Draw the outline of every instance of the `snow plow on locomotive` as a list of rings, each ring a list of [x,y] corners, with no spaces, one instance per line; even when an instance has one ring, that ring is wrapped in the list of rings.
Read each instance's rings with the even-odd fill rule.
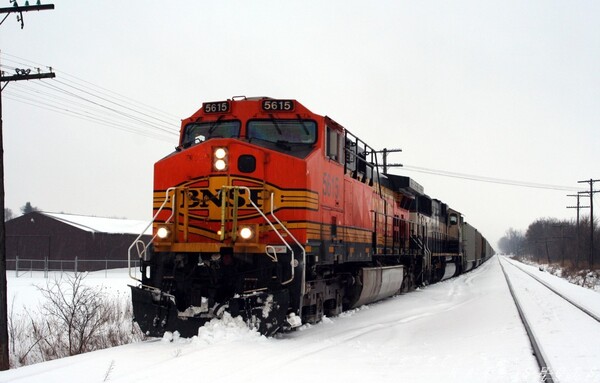
[[[379,162],[378,152],[330,118],[313,113],[297,101],[242,97],[225,101],[204,103],[201,109],[183,122],[177,150],[155,164],[153,238],[148,244],[137,241],[130,247],[130,259],[137,254],[140,260],[141,279],[129,273],[138,283],[131,287],[135,321],[147,335],[162,336],[165,331],[178,331],[184,337],[194,336],[204,323],[227,312],[234,316],[241,315],[250,326],[267,335],[296,328],[304,323],[316,323],[325,315],[329,316],[409,290],[419,285],[437,282],[475,267],[494,253],[484,237],[464,221],[461,214],[440,201],[427,196],[420,185],[410,178],[387,173]]]

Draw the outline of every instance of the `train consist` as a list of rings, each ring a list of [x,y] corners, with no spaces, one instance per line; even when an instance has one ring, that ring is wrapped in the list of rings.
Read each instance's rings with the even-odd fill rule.
[[[131,286],[135,321],[149,336],[162,336],[165,331],[178,331],[184,338],[196,335],[200,326],[227,311],[234,316],[241,315],[248,324],[266,335],[293,329],[305,323],[315,323],[328,316],[469,271],[493,255],[493,249],[477,230],[466,222],[460,212],[425,194],[422,186],[409,177],[387,174],[385,151],[377,151],[330,118],[313,113],[296,100],[236,97],[230,100],[204,103],[201,109],[183,121],[177,150],[155,164],[153,240],[148,245],[137,241],[130,249],[130,257],[140,256],[141,277]]]

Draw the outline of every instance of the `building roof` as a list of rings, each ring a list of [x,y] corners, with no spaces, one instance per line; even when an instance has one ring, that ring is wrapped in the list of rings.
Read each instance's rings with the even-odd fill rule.
[[[39,213],[82,230],[90,232],[96,232],[114,234],[139,234],[143,232],[148,235],[152,235],[152,227],[150,221],[134,220],[114,218],[109,218],[58,213],[44,212],[37,212]]]

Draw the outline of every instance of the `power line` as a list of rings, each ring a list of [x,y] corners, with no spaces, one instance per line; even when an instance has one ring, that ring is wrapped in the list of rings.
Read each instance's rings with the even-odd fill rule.
[[[139,120],[127,120],[118,115],[112,114],[100,109],[94,109],[93,105],[89,105],[71,100],[67,98],[62,98],[55,96],[52,98],[36,97],[30,93],[15,89],[9,91],[5,90],[6,93],[5,98],[17,102],[71,117],[77,118],[89,121],[112,128],[152,138],[160,139],[169,142],[173,142],[173,136],[179,134],[173,131],[166,131],[163,129],[150,129]]]
[[[470,180],[480,182],[499,184],[514,186],[548,190],[573,191],[580,191],[581,189],[573,187],[526,182],[522,181],[504,179],[459,173],[447,171],[407,165],[404,165],[403,169],[405,170],[428,174],[436,175],[453,178]]]
[[[90,92],[58,80],[53,81],[69,87],[80,92],[97,98],[101,100],[124,109],[141,115],[158,121],[165,124],[169,125],[170,122],[160,119],[156,117],[140,111],[131,108],[119,103],[115,102],[103,97],[94,94]],[[159,126],[154,124],[156,123],[146,122],[150,125]],[[107,106],[101,105],[100,106],[108,108]],[[80,97],[84,100],[86,98]],[[91,103],[92,101],[87,100]]]
[[[123,123],[119,116],[114,115],[108,111],[98,108],[93,105],[83,102],[79,102],[68,97],[63,97],[52,93],[39,90],[27,89],[26,85],[20,87],[6,90],[6,98],[23,103],[66,115],[87,119],[91,119],[97,122],[104,122],[120,126],[131,132],[143,134],[148,136],[165,137],[164,132],[160,131],[154,133],[151,131],[140,129],[147,126],[139,121],[134,121],[134,124],[127,123]],[[175,132],[168,132],[169,136],[173,134],[178,134]],[[172,141],[171,137],[168,141]],[[134,127],[139,125],[139,128]]]
[[[179,120],[180,117],[147,104],[143,103],[132,98],[90,82],[74,75],[55,68],[54,71],[59,74],[64,81],[71,82],[100,94],[113,98],[127,104],[136,106],[137,108],[161,115],[165,118]],[[12,62],[22,66],[39,67],[45,67],[45,65],[11,54],[2,51],[3,60]],[[10,58],[11,57],[22,61],[17,61]]]
[[[111,115],[120,119],[120,116],[116,116],[109,110],[102,108],[95,104],[84,99],[79,98],[68,92],[57,91],[56,87],[50,86],[45,87],[51,91],[45,91],[38,88],[35,84],[30,87],[27,83],[17,89],[13,89],[10,93],[14,92],[21,93],[21,95],[34,96],[36,100],[40,99],[44,100],[49,104],[62,105],[69,108],[76,106],[76,109],[84,110],[105,115]],[[168,130],[168,133],[173,134],[177,134],[176,130],[172,125],[156,126],[162,130]],[[135,122],[145,126],[149,124],[143,120],[134,119]],[[39,84],[43,86],[47,84]]]
[[[121,124],[118,122],[113,121],[109,119],[103,119],[92,114],[88,115],[83,113],[49,104],[36,100],[17,95],[14,95],[10,94],[4,96],[4,98],[57,113],[85,120],[102,125],[118,129],[124,131],[168,142],[172,142],[172,139],[152,132],[134,129],[130,126]]]
[[[130,108],[123,107],[117,103],[111,101],[107,101],[114,106],[109,106],[103,103],[104,99],[101,97],[94,95],[91,96],[101,99],[99,101],[95,101],[87,97],[77,93],[77,89],[69,86],[66,89],[54,83],[36,84],[61,94],[63,94],[73,98],[73,99],[80,100],[100,108],[120,115],[124,117],[130,118],[136,121],[141,121],[145,124],[159,129],[174,132],[178,130],[175,126],[170,124],[167,122],[163,122],[159,123],[142,119],[142,118],[135,116],[135,112],[145,117],[145,114],[136,111]],[[118,108],[120,108],[127,110],[123,111]]]
[[[175,122],[171,124],[163,118],[133,108],[123,104],[117,99],[102,93],[98,94],[86,85],[72,86],[69,80],[51,83],[39,83],[30,84],[8,92],[7,99],[77,118],[136,134],[171,142],[179,133],[179,129]],[[9,67],[13,70],[24,71],[39,71],[38,67],[23,69]],[[8,67],[2,64],[2,70]],[[17,61],[17,65],[24,64]],[[134,104],[127,101],[130,106]]]
[[[167,136],[172,138],[179,135],[179,119],[157,109],[101,87],[71,75],[65,75],[76,80],[65,79],[46,83],[33,84],[20,90],[19,94],[9,93],[8,99],[84,120],[92,120],[96,123],[141,135],[166,140]],[[29,69],[20,69],[13,66],[2,65],[2,69],[19,70],[40,71],[40,67],[47,66],[14,55],[2,53],[2,56],[10,56],[9,60],[15,65],[24,65]]]
[[[68,78],[72,78],[82,83],[81,85],[90,89],[97,91],[100,89],[99,93],[108,95],[110,97],[114,97],[122,102],[127,104],[136,106],[137,108],[146,110],[153,113],[161,114],[165,118],[171,119],[180,120],[180,116],[177,116],[170,113],[149,105],[120,94],[103,87],[99,86],[77,77],[67,73],[59,72],[64,76]],[[76,83],[76,81],[72,80],[71,81]],[[90,85],[86,86],[85,84]]]
[[[116,108],[91,99],[80,95],[72,91],[61,88],[53,84],[43,84],[47,87],[55,90],[59,92],[73,97],[77,99],[82,100],[99,107],[115,113],[121,116],[125,117],[134,121],[143,122],[149,126],[154,128],[160,130],[164,131],[168,133],[176,133],[174,128],[169,129],[158,125],[155,123],[143,119],[125,111],[120,110]]]

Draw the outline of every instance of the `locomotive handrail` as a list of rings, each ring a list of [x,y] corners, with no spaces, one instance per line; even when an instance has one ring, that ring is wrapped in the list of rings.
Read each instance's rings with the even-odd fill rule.
[[[273,245],[266,245],[265,250],[266,255],[274,262],[277,263],[278,261],[277,253]],[[269,252],[270,249],[273,253],[273,255],[272,256]]]
[[[152,238],[146,245],[141,239],[141,238],[154,222],[157,218],[159,214],[169,201],[169,194],[177,188],[171,187],[166,190],[165,195],[165,200],[158,210],[154,215],[152,219],[142,232],[134,241],[128,248],[128,269],[129,277],[141,283],[142,281],[132,275],[131,268],[131,252],[134,246],[135,246],[138,251],[138,257],[141,258],[146,252],[152,242],[156,237],[156,233]],[[169,222],[173,217],[175,213],[175,209],[172,209],[172,213],[169,217],[165,222]],[[142,250],[140,250],[139,244],[142,244],[143,246]],[[176,200],[173,198],[173,202]]]
[[[298,245],[302,251],[302,271],[301,292],[303,296],[305,293],[305,271],[306,263],[305,265],[306,257],[306,251],[304,247],[300,243],[274,214],[274,199],[273,197],[274,193],[271,193],[271,200],[270,198],[271,206],[271,214],[272,216],[282,228],[294,241]],[[294,276],[294,264],[293,250],[292,252],[292,278],[284,284],[286,284],[292,281]]]
[[[362,177],[361,182],[365,183],[368,177],[369,179],[369,186],[374,186],[375,176],[377,179],[377,189],[380,196],[382,196],[382,191],[381,180],[377,155],[378,152],[375,150],[365,142],[346,129],[344,132],[345,150],[346,161],[344,161],[344,174],[346,175],[349,169],[348,164],[354,162],[354,165],[351,170],[351,176],[357,180],[359,172],[362,173]],[[369,155],[370,159],[368,161],[367,159]]]

